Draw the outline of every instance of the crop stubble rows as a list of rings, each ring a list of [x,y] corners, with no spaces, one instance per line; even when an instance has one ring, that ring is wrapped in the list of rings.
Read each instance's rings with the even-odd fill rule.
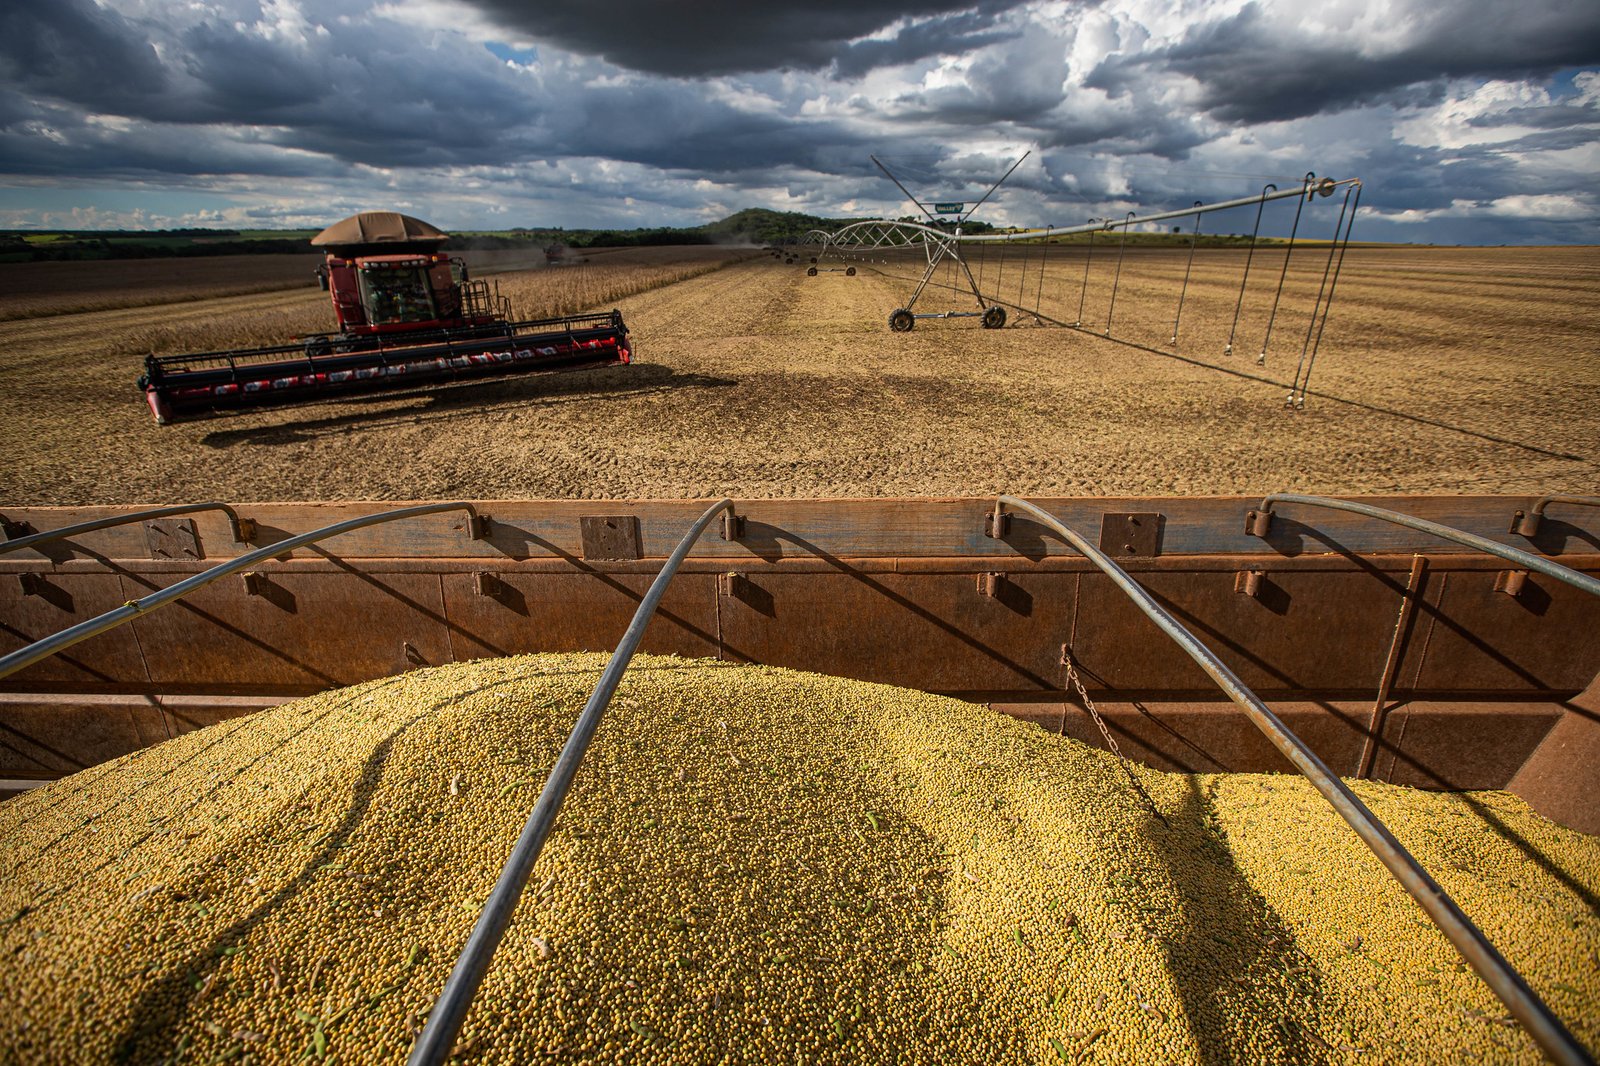
[[[1257,251],[1231,357],[1222,354],[1233,320],[1244,253],[1202,249],[1184,307],[1179,345],[1168,346],[1184,253],[1130,248],[1122,267],[1110,339],[1103,335],[1111,295],[1111,258],[1097,256],[1085,295],[1083,249],[1051,249],[1041,311],[1083,330],[1041,326],[1017,311],[1004,331],[980,331],[973,320],[924,321],[910,334],[889,334],[885,317],[911,293],[911,265],[865,262],[856,278],[756,258],[713,269],[737,253],[712,248],[597,256],[591,266],[502,276],[524,315],[575,309],[587,296],[621,305],[639,348],[635,366],[254,412],[158,429],[133,386],[143,354],[267,342],[330,325],[321,293],[273,293],[0,323],[0,442],[10,460],[0,478],[0,499],[46,505],[226,498],[624,497],[1040,494],[1251,493],[1286,488],[1325,493],[1593,491],[1600,466],[1600,420],[1591,403],[1600,382],[1600,260],[1593,249],[1351,249],[1303,412],[1281,407],[1305,339],[1324,260],[1316,248],[1295,253],[1264,368],[1256,365],[1282,263],[1282,248]],[[1009,299],[1033,307],[1040,267],[1036,248],[1025,275],[1013,253],[1002,277]],[[917,310],[971,307],[935,286]]]

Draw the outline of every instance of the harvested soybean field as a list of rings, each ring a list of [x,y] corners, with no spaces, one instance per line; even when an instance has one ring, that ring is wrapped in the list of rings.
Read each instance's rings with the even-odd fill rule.
[[[1538,1050],[1306,780],[1276,775],[1163,774],[968,703],[901,689],[762,666],[642,656],[630,668],[456,1046],[464,1061],[847,1062],[1538,1062]],[[598,679],[603,655],[548,655],[455,664],[336,690],[187,735],[42,788],[0,807],[0,941],[16,963],[0,975],[0,1041],[22,1061],[400,1062],[462,945],[571,719]],[[1600,1038],[1600,841],[1546,822],[1510,793],[1441,794],[1358,781],[1355,788],[1592,1048]]]
[[[637,347],[635,364],[237,413],[158,428],[135,385],[145,355],[274,343],[333,325],[325,295],[312,288],[46,315],[0,321],[0,500],[34,504],[310,499],[789,496],[1248,494],[1286,488],[1316,493],[1591,492],[1600,473],[1600,252],[1592,248],[1352,248],[1342,266],[1303,411],[1283,404],[1315,326],[1310,314],[1328,258],[1314,245],[1286,258],[1282,245],[1258,247],[1239,303],[1246,251],[1200,248],[1184,298],[1177,345],[1170,343],[1187,252],[1130,246],[1114,274],[1115,256],[1077,246],[1019,251],[973,264],[989,291],[1079,329],[1049,325],[1013,308],[1005,329],[981,330],[974,319],[924,320],[910,333],[890,333],[887,314],[907,301],[921,268],[910,262],[858,262],[856,277],[825,268],[816,276],[747,248],[650,249],[597,255],[583,265],[506,273],[495,278],[523,316],[620,306]],[[941,273],[916,310],[972,310]]]

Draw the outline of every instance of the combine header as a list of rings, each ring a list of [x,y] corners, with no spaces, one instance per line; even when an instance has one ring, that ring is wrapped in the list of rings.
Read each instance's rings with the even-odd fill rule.
[[[508,300],[481,280],[470,280],[465,263],[439,250],[448,235],[423,221],[398,213],[370,212],[349,217],[312,238],[311,244],[328,250],[316,276],[330,295],[340,332],[310,336],[297,343],[250,349],[148,357],[140,384],[159,425],[218,410],[311,401],[354,393],[521,372],[580,369],[632,361],[627,330],[619,311],[516,321]]]

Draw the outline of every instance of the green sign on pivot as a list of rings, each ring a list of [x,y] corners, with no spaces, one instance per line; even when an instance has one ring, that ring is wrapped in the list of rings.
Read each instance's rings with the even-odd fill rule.
[[[934,206],[935,212],[939,214],[961,214],[964,210],[964,203],[958,202],[947,202],[945,203],[936,203]]]

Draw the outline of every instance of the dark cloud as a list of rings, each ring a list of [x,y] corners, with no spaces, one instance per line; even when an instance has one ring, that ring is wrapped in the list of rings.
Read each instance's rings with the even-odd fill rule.
[[[995,28],[993,14],[974,10],[951,15],[938,16],[908,25],[892,37],[857,41],[839,46],[833,57],[830,72],[835,78],[850,79],[857,78],[877,68],[900,65],[935,56],[964,54],[994,44],[1016,40],[1023,32],[1014,28]]]
[[[766,2],[762,0],[707,0],[670,4],[647,0],[471,0],[473,5],[507,27],[581,54],[598,56],[626,69],[677,77],[697,77],[787,69],[820,70],[837,63],[843,76],[855,76],[877,66],[901,63],[938,54],[954,54],[1004,36],[991,29],[996,15],[1022,0],[813,0],[802,4]],[[854,43],[903,19],[913,20],[891,39]]]
[[[1580,133],[1586,129],[1591,139],[1600,139],[1600,100],[1586,104],[1563,102],[1537,107],[1514,107],[1493,115],[1477,115],[1467,119],[1468,125],[1483,127],[1495,125],[1512,125],[1548,130],[1569,130]]]
[[[44,94],[69,99],[104,110],[114,111],[132,99],[148,98],[164,92],[169,80],[154,49],[139,28],[115,12],[83,0],[52,0],[38,3],[20,2],[0,5],[0,81],[13,85],[25,85]]]
[[[1188,76],[1202,87],[1204,108],[1221,121],[1254,124],[1298,118],[1372,102],[1393,91],[1446,78],[1544,76],[1566,67],[1600,62],[1600,5],[1584,0],[1541,0],[1512,4],[1497,0],[1460,0],[1448,4],[1418,3],[1392,13],[1392,42],[1378,26],[1366,37],[1309,37],[1253,1],[1228,18],[1198,23],[1176,44],[1131,55],[1116,54],[1103,61],[1085,83],[1115,93],[1128,93],[1142,80],[1167,71]]]

